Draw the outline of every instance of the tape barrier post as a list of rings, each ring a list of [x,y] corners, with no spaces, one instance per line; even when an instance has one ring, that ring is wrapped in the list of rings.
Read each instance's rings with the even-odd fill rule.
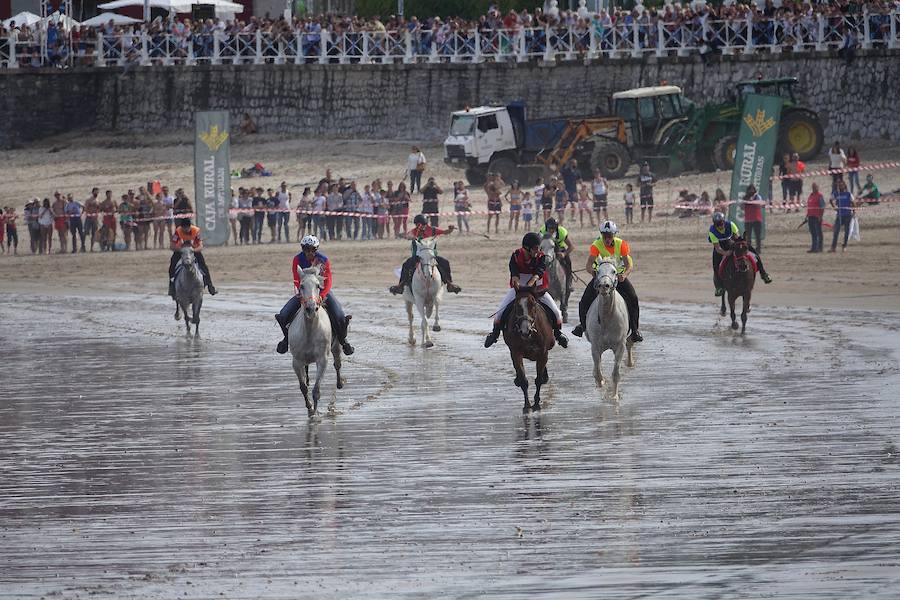
[[[758,208],[762,218],[762,231],[761,238],[765,237],[765,203],[772,199],[772,185],[771,178],[778,135],[782,100],[777,97],[754,94],[748,94],[744,99],[744,107],[735,154],[735,161],[732,177],[730,199],[742,199],[751,184],[756,188],[764,204]],[[745,204],[737,202],[729,206],[729,219],[736,224],[741,231],[745,231]]]
[[[229,234],[228,211],[230,207],[230,128],[229,112],[225,111],[197,111],[195,115],[194,166],[196,213],[195,222],[201,229],[205,244],[213,246],[222,245],[227,242]]]

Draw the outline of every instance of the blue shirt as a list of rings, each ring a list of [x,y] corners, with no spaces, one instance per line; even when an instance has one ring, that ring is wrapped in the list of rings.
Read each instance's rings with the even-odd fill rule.
[[[82,212],[82,207],[78,202],[72,201],[65,204],[65,213],[70,217],[80,217]]]
[[[837,207],[837,215],[842,218],[851,216],[853,207],[852,200],[852,195],[848,192],[839,192],[835,194],[835,198]]]

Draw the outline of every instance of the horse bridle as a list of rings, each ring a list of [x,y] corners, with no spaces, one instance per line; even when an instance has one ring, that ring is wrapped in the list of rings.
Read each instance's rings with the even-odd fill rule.
[[[593,283],[595,289],[602,294],[600,287],[600,283],[603,279],[608,278],[610,279],[612,284],[611,287],[610,294],[616,291],[618,282],[618,272],[614,269],[613,275],[604,275],[599,278],[595,276]],[[599,265],[597,274],[599,275]],[[611,264],[610,262],[605,264]]]
[[[529,325],[527,332],[523,336],[527,338],[531,337],[537,330],[535,324],[535,319],[526,311],[522,310],[521,314],[518,314],[514,320],[513,323],[517,330],[521,329],[519,326],[522,320],[527,320]],[[518,302],[514,300],[516,307],[514,310],[514,315],[520,312],[520,306]]]

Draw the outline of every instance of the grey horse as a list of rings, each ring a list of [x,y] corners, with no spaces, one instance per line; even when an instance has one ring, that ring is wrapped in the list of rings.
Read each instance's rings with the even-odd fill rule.
[[[632,349],[633,343],[627,340],[629,327],[627,307],[624,300],[615,288],[618,282],[616,265],[612,261],[604,260],[598,263],[596,275],[589,285],[594,285],[600,293],[589,308],[586,319],[586,335],[591,344],[591,348],[594,365],[594,375],[597,386],[602,388],[604,379],[601,370],[601,354],[607,350],[612,350],[615,356],[613,374],[612,399],[617,401],[620,376],[620,362],[627,350],[627,367],[634,367],[634,362]]]
[[[195,325],[194,335],[199,336],[200,311],[202,306],[204,291],[203,277],[195,257],[193,247],[185,246],[180,249],[181,257],[175,279],[175,295],[176,309],[174,317],[178,321],[181,313],[183,313],[187,337],[191,336],[191,323]],[[191,306],[191,313],[189,317],[188,306]]]
[[[567,306],[571,292],[571,282],[567,276],[563,265],[556,255],[556,245],[553,239],[549,237],[545,237],[541,240],[540,249],[544,255],[545,269],[548,274],[549,284],[548,292],[559,307],[562,314],[563,324],[568,322]]]

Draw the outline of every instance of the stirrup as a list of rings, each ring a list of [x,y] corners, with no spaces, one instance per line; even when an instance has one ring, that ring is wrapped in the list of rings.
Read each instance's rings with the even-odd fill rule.
[[[724,295],[725,293],[725,289],[721,287],[717,288],[716,287],[715,294],[716,297],[720,297]]]
[[[495,344],[499,339],[499,333],[493,332],[489,333],[485,339],[484,346],[486,348],[488,348]]]
[[[345,341],[341,343],[341,346],[344,354],[348,356],[353,354],[355,350],[352,345]]]
[[[286,335],[278,344],[276,348],[276,352],[280,354],[285,354],[288,349],[288,339]]]
[[[584,327],[580,324],[573,329],[571,333],[577,337],[582,337],[584,333]]]
[[[554,332],[554,337],[559,345],[563,348],[567,348],[568,344],[568,338],[564,335],[560,329],[556,329]]]
[[[446,286],[447,291],[458,294],[461,290],[460,286],[459,286],[452,282],[450,282],[445,284]]]
[[[761,275],[761,277],[765,284],[769,284],[773,281],[772,280],[771,276],[767,273],[765,273]]]
[[[404,292],[405,285],[403,284],[396,284],[398,285],[394,285],[389,288],[390,293],[394,294],[395,295],[402,295]]]
[[[643,337],[640,333],[639,330],[635,329],[636,330],[633,330],[629,338],[630,341],[634,343],[638,343],[643,341]]]
[[[210,295],[215,295],[218,293],[216,288],[210,283],[207,287],[209,291]]]

